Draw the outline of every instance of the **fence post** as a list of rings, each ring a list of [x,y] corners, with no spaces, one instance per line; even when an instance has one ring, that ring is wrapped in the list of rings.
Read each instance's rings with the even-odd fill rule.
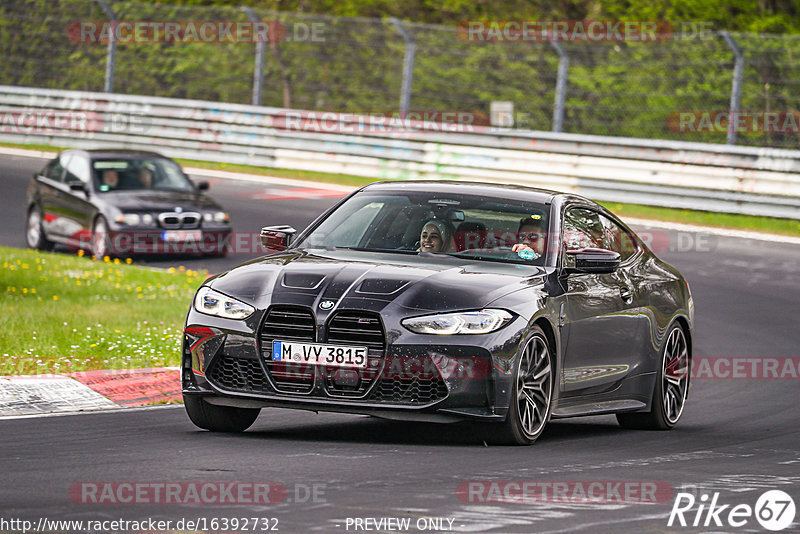
[[[106,67],[104,88],[104,92],[109,93],[113,92],[114,73],[115,69],[116,45],[116,24],[114,24],[117,20],[113,11],[107,3],[103,0],[95,0],[112,24],[112,31],[109,32],[109,38],[107,50]]]
[[[559,60],[556,83],[554,103],[552,132],[561,132],[563,128],[565,98],[569,67],[569,56],[562,46],[557,40],[550,36],[549,42],[558,54]]]
[[[266,49],[266,43],[260,39],[256,41],[256,47],[253,84],[252,97],[252,105],[261,106],[263,82],[263,75],[264,61]],[[246,14],[249,20],[254,23],[261,22],[255,13],[252,8],[248,6],[240,7]],[[271,39],[272,35],[267,36]]]
[[[723,38],[730,49],[734,53],[735,59],[730,102],[728,127],[726,144],[736,145],[738,131],[736,127],[741,104],[741,96],[744,65],[745,59],[741,49],[728,31],[721,31],[720,34]]]
[[[413,38],[408,32],[397,18],[392,17],[388,19],[405,41],[405,45],[402,84],[401,90],[400,107],[401,116],[406,117],[409,111],[413,74],[413,69],[415,58],[415,48],[416,44]]]

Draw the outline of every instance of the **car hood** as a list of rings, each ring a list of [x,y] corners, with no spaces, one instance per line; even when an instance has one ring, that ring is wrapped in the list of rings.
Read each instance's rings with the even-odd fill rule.
[[[318,303],[329,299],[340,307],[357,307],[365,301],[381,301],[405,308],[424,311],[448,311],[481,308],[507,294],[542,284],[545,272],[539,267],[460,259],[446,256],[423,256],[351,251],[320,252],[289,251],[251,261],[214,278],[208,285],[221,292],[262,308],[274,303]]]
[[[157,191],[148,190],[144,191],[120,191],[101,194],[104,201],[124,211],[173,211],[180,207],[183,211],[192,211],[200,209],[220,209],[217,203],[202,193],[194,191]]]

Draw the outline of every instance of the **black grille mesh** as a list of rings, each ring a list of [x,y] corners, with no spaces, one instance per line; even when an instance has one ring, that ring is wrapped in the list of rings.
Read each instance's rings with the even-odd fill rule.
[[[340,311],[328,322],[327,339],[329,343],[351,345],[364,346],[368,348],[367,369],[353,370],[334,368],[325,368],[325,386],[328,393],[333,396],[342,397],[359,397],[364,395],[379,374],[385,351],[385,340],[382,325],[378,316],[364,312]]]
[[[310,392],[314,384],[314,368],[310,365],[305,365],[288,362],[272,362],[272,343],[274,339],[293,341],[315,342],[315,324],[314,317],[309,309],[300,307],[280,305],[271,308],[266,316],[262,327],[261,336],[262,349],[266,367],[277,387],[281,392],[298,393]]]
[[[258,361],[250,359],[234,358],[221,354],[215,361],[207,376],[210,381],[224,389],[243,392],[264,392],[271,391],[266,377]]]

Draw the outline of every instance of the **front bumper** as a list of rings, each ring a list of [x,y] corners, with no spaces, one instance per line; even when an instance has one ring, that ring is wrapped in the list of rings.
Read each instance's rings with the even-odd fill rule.
[[[242,407],[276,407],[372,415],[386,418],[437,421],[480,420],[503,420],[506,416],[519,327],[513,324],[493,334],[484,336],[442,336],[420,335],[404,332],[386,346],[385,351],[377,357],[370,352],[370,366],[354,380],[353,371],[339,371],[319,365],[286,364],[279,368],[271,360],[271,349],[262,347],[255,328],[250,333],[230,328],[240,322],[201,315],[193,310],[189,314],[183,342],[182,386],[184,395],[200,395],[213,404]]]

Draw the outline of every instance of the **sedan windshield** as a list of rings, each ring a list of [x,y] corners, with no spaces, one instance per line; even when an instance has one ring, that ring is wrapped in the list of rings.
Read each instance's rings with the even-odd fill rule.
[[[111,159],[93,160],[92,165],[93,180],[98,191],[105,192],[123,190],[173,190],[190,191],[195,188],[176,163],[164,158],[146,158],[126,159]]]
[[[368,190],[356,194],[327,217],[296,246],[301,249],[348,249],[426,255],[446,255],[481,260],[540,265],[544,264],[545,246],[549,220],[549,206],[539,203],[525,202],[506,198],[424,192],[372,192]]]

